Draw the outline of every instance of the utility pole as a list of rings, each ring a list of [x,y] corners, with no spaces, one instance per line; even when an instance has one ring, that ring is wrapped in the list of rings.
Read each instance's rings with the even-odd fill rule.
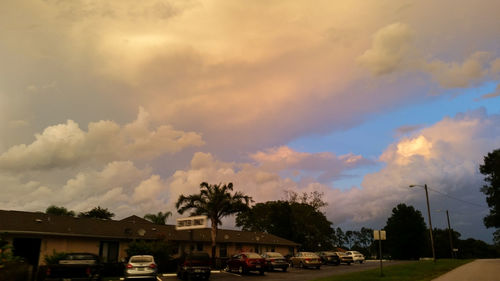
[[[448,229],[450,245],[451,257],[453,260],[454,256],[453,245],[453,241],[452,230],[451,229],[449,215],[448,210],[446,210],[447,221],[448,225]]]
[[[433,230],[431,218],[430,207],[428,193],[428,189],[426,184],[423,185],[425,186],[419,185],[410,185],[409,187],[411,188],[416,186],[423,187],[424,187],[426,196],[427,207],[429,224],[430,228],[429,229],[431,243],[431,247],[432,251],[433,261],[436,262],[435,249],[434,247]]]
[[[433,234],[433,229],[431,220],[430,207],[428,193],[428,189],[426,184],[424,184],[424,187],[426,195],[427,206],[429,223],[430,227],[429,231],[430,233],[431,244],[433,259],[434,262],[436,262],[435,252]]]

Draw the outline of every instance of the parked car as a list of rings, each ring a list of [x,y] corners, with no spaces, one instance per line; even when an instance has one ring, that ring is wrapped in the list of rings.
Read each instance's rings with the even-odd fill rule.
[[[58,280],[79,280],[98,281],[102,279],[100,273],[102,268],[100,262],[99,257],[90,253],[68,253],[56,264],[51,264],[46,267],[45,276],[43,280],[47,281]]]
[[[262,275],[264,274],[265,266],[266,266],[265,259],[260,255],[256,253],[250,252],[242,252],[231,257],[227,262],[226,271],[236,271],[241,274],[245,274],[251,271],[258,271]]]
[[[209,254],[204,252],[195,252],[181,257],[177,272],[177,277],[183,280],[204,279],[208,280],[210,276],[211,268],[211,262]]]
[[[312,252],[298,252],[295,256],[290,259],[291,265],[293,267],[308,268],[313,267],[317,269],[319,269],[322,264],[321,259],[319,256]]]
[[[147,279],[156,280],[157,274],[157,264],[156,264],[153,256],[149,255],[136,255],[131,257],[126,265],[124,274],[125,276],[125,280],[140,279]]]
[[[266,252],[262,254],[262,256],[265,260],[266,264],[266,269],[270,271],[272,271],[275,269],[279,268],[284,272],[288,270],[289,264],[281,253],[275,252]]]
[[[365,259],[364,255],[357,251],[347,251],[346,254],[347,255],[352,257],[354,263],[355,262],[359,262],[360,264],[364,262],[365,260]]]
[[[328,264],[339,265],[340,263],[340,259],[338,255],[334,252],[328,251],[321,251],[323,252],[319,252],[315,253],[321,258],[323,264]]]
[[[347,255],[343,252],[335,252],[339,257],[340,258],[340,262],[349,265],[354,262],[352,257]]]

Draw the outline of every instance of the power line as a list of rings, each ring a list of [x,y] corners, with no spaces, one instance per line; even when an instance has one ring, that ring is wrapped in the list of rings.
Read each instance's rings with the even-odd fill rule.
[[[472,202],[466,201],[452,196],[445,193],[428,187],[428,189],[435,192],[452,199],[465,203],[470,204],[470,205],[486,209],[489,209],[489,207],[482,205],[477,204]]]

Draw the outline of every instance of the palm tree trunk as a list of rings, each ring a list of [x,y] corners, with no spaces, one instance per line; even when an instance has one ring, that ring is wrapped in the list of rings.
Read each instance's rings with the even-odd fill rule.
[[[211,231],[212,249],[212,262],[213,266],[215,266],[216,256],[216,244],[217,228],[217,224],[214,220],[210,220],[212,221],[211,227]]]

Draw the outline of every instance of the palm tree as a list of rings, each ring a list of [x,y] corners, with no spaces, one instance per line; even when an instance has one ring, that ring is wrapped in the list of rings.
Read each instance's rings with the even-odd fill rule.
[[[144,219],[146,219],[150,221],[155,224],[165,225],[167,220],[172,214],[170,211],[164,212],[166,213],[159,212],[155,215],[156,214],[146,214],[144,217]]]
[[[218,225],[221,225],[221,219],[226,216],[241,212],[249,208],[249,204],[252,200],[252,198],[240,192],[231,193],[233,190],[233,184],[218,184],[211,185],[203,181],[200,185],[200,193],[187,196],[181,195],[180,196],[176,204],[179,214],[183,214],[185,211],[193,209],[191,216],[198,215],[206,215],[211,221],[212,258],[215,259],[216,249],[216,238],[218,229]]]

